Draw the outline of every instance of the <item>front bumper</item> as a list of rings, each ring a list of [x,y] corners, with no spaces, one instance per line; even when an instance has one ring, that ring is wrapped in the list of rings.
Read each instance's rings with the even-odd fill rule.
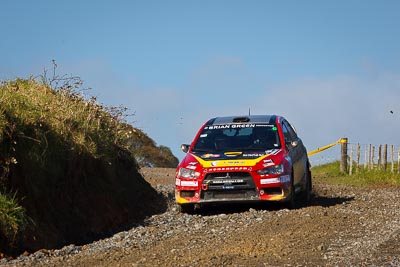
[[[259,177],[254,178],[250,173],[233,173],[210,173],[201,181],[189,181],[177,178],[176,183],[175,196],[177,204],[194,204],[222,202],[241,202],[274,201],[280,201],[284,202],[290,195],[290,175],[285,175],[273,177]]]

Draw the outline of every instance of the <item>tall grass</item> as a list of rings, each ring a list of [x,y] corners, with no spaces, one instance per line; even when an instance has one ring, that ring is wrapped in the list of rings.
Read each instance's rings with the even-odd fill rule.
[[[129,140],[132,135],[132,127],[125,123],[125,111],[122,107],[107,108],[97,103],[96,97],[87,98],[80,92],[76,86],[68,81],[62,83],[61,87],[53,88],[45,80],[39,81],[32,79],[25,80],[19,79],[12,81],[5,81],[0,83],[0,239],[6,238],[9,243],[13,242],[18,234],[22,233],[25,228],[27,220],[24,209],[19,205],[16,194],[10,196],[4,193],[9,183],[8,178],[14,166],[20,164],[19,155],[32,160],[31,164],[51,168],[48,163],[54,155],[77,155],[84,154],[94,158],[99,158],[111,162],[117,155],[121,148],[128,150]],[[40,178],[40,174],[31,173],[31,177]]]
[[[384,170],[376,168],[370,170],[364,169],[362,165],[358,170],[354,170],[352,175],[340,173],[340,161],[335,162],[329,163],[322,165],[316,166],[312,168],[312,172],[315,179],[335,184],[339,184],[359,186],[400,186],[400,174],[396,173],[398,171],[392,172],[389,170]],[[395,170],[397,170],[397,166],[395,166]]]
[[[121,108],[106,108],[98,104],[95,97],[93,97],[87,100],[83,95],[71,88],[67,88],[56,91],[51,88],[47,85],[33,80],[19,80],[9,82],[5,82],[1,85],[0,96],[0,102],[1,106],[0,115],[0,139],[6,135],[12,139],[17,136],[20,138],[29,138],[33,141],[39,142],[43,144],[46,143],[46,132],[51,131],[57,134],[62,140],[71,144],[71,150],[84,151],[95,157],[112,157],[112,145],[126,146],[126,142],[132,133],[123,123],[125,114]],[[33,129],[38,129],[33,132],[28,133],[28,128]]]
[[[16,198],[16,194],[10,196],[10,195],[4,193],[0,193],[0,236],[3,235],[8,241],[12,245],[15,241],[18,234],[23,232],[27,224],[27,217],[24,208],[18,205]]]

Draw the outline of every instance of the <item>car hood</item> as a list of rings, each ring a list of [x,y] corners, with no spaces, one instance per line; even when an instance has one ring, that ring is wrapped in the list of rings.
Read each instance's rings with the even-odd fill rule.
[[[245,166],[249,167],[257,165],[260,168],[266,167],[277,164],[281,161],[284,154],[281,149],[272,149],[274,150],[243,152],[236,151],[232,152],[227,152],[215,154],[211,153],[188,153],[181,163],[179,167],[183,167],[197,171],[199,171],[203,168],[208,168],[220,166]]]

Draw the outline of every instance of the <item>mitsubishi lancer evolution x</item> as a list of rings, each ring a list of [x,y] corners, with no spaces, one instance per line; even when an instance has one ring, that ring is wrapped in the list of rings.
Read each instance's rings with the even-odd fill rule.
[[[196,208],[209,203],[222,203],[276,201],[284,203],[287,208],[294,208],[299,195],[305,203],[310,200],[312,188],[310,165],[306,149],[294,128],[284,117],[276,115],[251,115],[236,117],[217,117],[209,120],[203,124],[191,144],[183,144],[180,149],[187,154],[176,169],[175,186],[175,199],[182,212],[191,212]]]

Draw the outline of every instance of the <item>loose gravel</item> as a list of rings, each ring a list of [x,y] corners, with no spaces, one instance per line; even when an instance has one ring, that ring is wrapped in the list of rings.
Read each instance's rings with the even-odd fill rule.
[[[400,266],[400,188],[367,188],[329,185],[319,181],[314,182],[314,198],[309,205],[290,210],[273,203],[211,206],[203,208],[192,214],[182,214],[174,202],[173,193],[174,169],[145,168],[142,172],[148,182],[169,200],[167,212],[149,217],[141,224],[133,225],[131,229],[117,233],[110,237],[80,246],[72,244],[56,250],[43,249],[32,254],[26,253],[15,259],[0,259],[0,266],[183,266]]]

